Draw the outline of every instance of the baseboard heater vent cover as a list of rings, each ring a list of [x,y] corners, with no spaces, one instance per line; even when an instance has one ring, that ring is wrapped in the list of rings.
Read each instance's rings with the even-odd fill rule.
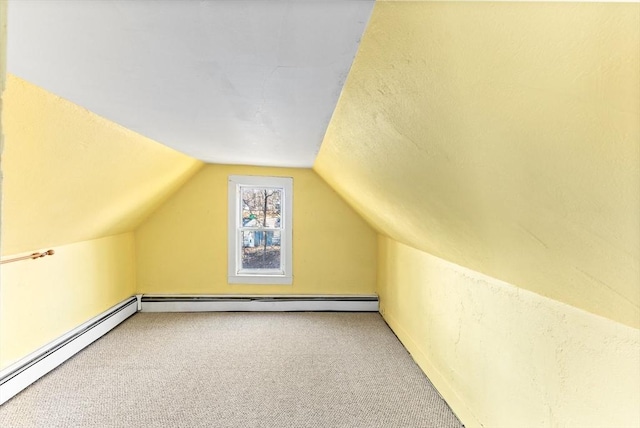
[[[379,311],[378,299],[377,295],[343,295],[317,296],[313,295],[265,296],[197,295],[143,295],[141,299],[141,312],[187,312],[264,311],[279,311],[283,312],[292,311],[334,311],[357,312],[375,312]]]
[[[107,333],[129,317],[137,312],[137,301],[136,297],[131,297],[90,320],[10,366],[0,372],[0,404],[2,404],[17,394],[31,384]]]

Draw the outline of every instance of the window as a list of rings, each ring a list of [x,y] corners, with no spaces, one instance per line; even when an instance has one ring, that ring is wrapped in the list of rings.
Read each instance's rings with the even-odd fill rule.
[[[230,176],[228,186],[228,283],[268,284],[292,284],[292,195],[293,179],[286,177]]]

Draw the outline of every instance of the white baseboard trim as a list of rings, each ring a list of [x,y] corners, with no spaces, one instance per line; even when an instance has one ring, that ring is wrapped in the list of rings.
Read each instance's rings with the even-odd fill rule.
[[[95,317],[1,371],[0,372],[0,406],[31,384],[58,366],[137,312],[137,301],[136,297],[131,297]]]
[[[261,311],[276,312],[299,311],[334,311],[357,312],[378,312],[379,308],[377,295],[294,295],[272,296],[222,295],[143,295],[141,299],[141,312],[217,312],[240,311]]]

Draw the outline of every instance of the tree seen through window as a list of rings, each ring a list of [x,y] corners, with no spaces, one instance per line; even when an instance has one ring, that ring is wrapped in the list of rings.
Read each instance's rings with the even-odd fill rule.
[[[281,269],[281,213],[282,189],[258,187],[243,187],[241,189],[241,198],[242,208],[241,212],[242,256],[242,269]]]

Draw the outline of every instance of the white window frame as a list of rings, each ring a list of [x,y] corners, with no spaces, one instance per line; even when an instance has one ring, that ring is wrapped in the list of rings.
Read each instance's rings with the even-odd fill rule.
[[[288,177],[248,176],[232,175],[228,177],[228,284],[276,284],[291,285],[293,281],[292,268],[292,224],[293,202],[293,179]],[[282,270],[263,269],[241,270],[242,244],[241,239],[241,212],[242,206],[240,189],[243,187],[270,187],[282,189],[283,195],[281,202],[281,236],[280,241]]]

